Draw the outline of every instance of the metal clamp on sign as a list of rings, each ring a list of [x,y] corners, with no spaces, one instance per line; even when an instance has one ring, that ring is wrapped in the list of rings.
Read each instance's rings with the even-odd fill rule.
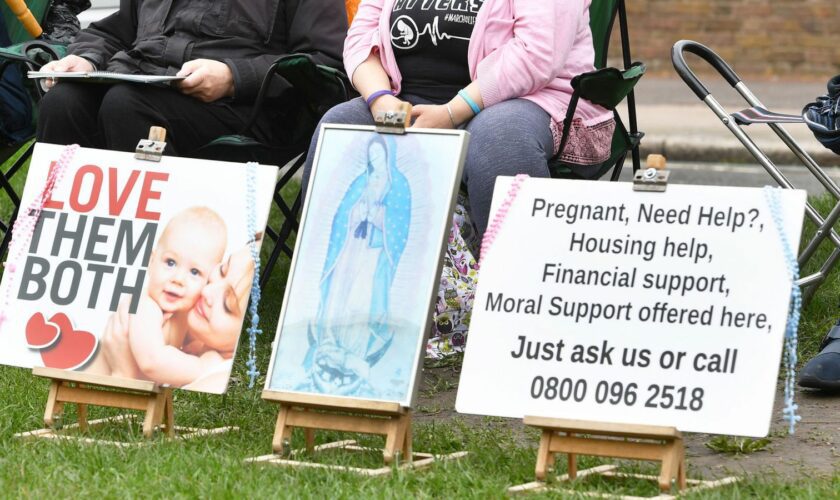
[[[412,106],[408,103],[404,103],[395,111],[389,111],[379,112],[374,115],[375,127],[376,132],[380,133],[401,134],[405,134],[406,127],[410,125],[410,121]]]
[[[135,150],[135,158],[139,159],[159,162],[163,154],[166,144],[165,140],[166,136],[166,132],[165,128],[153,126],[150,130],[148,139],[141,139],[138,144]]]
[[[656,154],[652,154],[647,156],[647,169],[636,171],[633,180],[633,191],[663,192],[666,190],[669,178],[669,172],[665,170],[666,160],[664,156]]]

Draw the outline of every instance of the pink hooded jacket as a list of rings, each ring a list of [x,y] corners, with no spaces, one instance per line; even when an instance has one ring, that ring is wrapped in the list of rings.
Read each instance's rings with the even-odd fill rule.
[[[588,11],[591,0],[486,0],[477,15],[468,50],[468,62],[471,78],[478,81],[485,107],[513,98],[520,97],[530,100],[549,113],[555,122],[562,123],[572,94],[571,80],[575,75],[594,70],[594,54]],[[396,0],[363,0],[350,27],[344,49],[344,64],[348,75],[352,76],[357,67],[376,49],[394,90],[399,93],[401,88],[401,77],[390,41],[391,34],[390,15]],[[575,113],[587,127],[612,118],[612,112],[581,99]]]

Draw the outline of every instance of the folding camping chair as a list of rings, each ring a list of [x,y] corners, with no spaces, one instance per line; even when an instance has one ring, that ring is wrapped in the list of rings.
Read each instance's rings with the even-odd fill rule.
[[[49,0],[30,0],[27,5],[20,0],[16,2],[0,2],[0,15],[11,44],[0,49],[0,75],[14,67],[24,74],[26,70],[37,69],[46,62],[63,55],[65,48],[34,39],[42,33],[38,22],[44,18],[51,3]],[[21,168],[30,158],[34,144],[32,140],[33,134],[5,147],[0,155],[0,164],[15,158],[5,169],[0,169],[0,189],[12,204],[13,211],[8,221],[0,220],[0,232],[3,236],[0,240],[0,260],[2,260],[11,238],[11,226],[16,216],[20,201],[18,196],[11,184],[11,180]],[[32,86],[33,92],[41,92],[36,86]],[[33,102],[37,100],[38,95],[33,95]],[[15,9],[10,8],[10,4],[15,5]]]
[[[780,124],[787,123],[804,123],[800,115],[789,115],[772,112],[754,95],[725,61],[708,47],[693,41],[681,40],[672,47],[672,62],[678,74],[699,99],[704,102],[780,186],[787,189],[795,187],[748,135],[743,127],[753,124],[767,124],[783,142],[836,200],[840,200],[840,188],[796,142]],[[806,244],[798,258],[800,270],[809,262],[822,242],[828,240],[832,246],[832,251],[816,272],[798,279],[797,284],[804,289],[803,296],[806,300],[811,297],[840,257],[840,237],[832,228],[840,217],[840,201],[837,201],[825,219],[810,203],[806,203],[806,215],[817,227],[815,234]],[[750,107],[730,114],[722,107],[687,65],[684,52],[695,54],[711,66],[743,97]]]
[[[264,287],[277,260],[282,252],[291,257],[293,250],[289,238],[296,232],[298,225],[297,219],[302,203],[299,189],[290,205],[281,195],[306,160],[305,154],[320,117],[333,105],[349,100],[353,91],[346,76],[342,72],[326,66],[316,65],[307,54],[291,54],[279,58],[271,67],[263,82],[254,105],[251,119],[238,134],[218,137],[190,156],[238,162],[255,161],[283,166],[293,160],[276,184],[274,200],[283,217],[279,227],[267,226],[266,233],[275,243],[263,268],[260,285]],[[299,115],[292,118],[296,124],[295,134],[289,140],[279,145],[261,143],[249,135],[258,113],[265,111],[267,91],[277,77],[287,80],[294,89],[296,101],[303,102]],[[11,51],[0,50],[0,58],[25,63],[29,69],[37,69],[50,60],[64,55],[63,47],[52,47],[42,42],[30,42]],[[9,171],[8,178],[28,160],[33,145],[30,143],[24,157],[20,158]],[[5,251],[11,234],[7,229],[15,218],[14,213],[9,224],[0,223],[0,228],[5,232],[0,258]],[[355,14],[360,0],[345,0],[349,22]],[[8,190],[16,208],[20,200],[9,185]],[[6,190],[6,177],[0,180]]]
[[[231,161],[254,161],[282,166],[290,163],[276,183],[274,201],[284,218],[277,228],[266,225],[266,233],[275,243],[264,266],[259,284],[263,289],[280,254],[285,253],[290,259],[293,252],[293,244],[287,240],[298,230],[298,217],[302,204],[302,193],[299,187],[290,206],[283,197],[283,192],[306,161],[306,152],[321,116],[333,106],[351,98],[352,88],[347,77],[341,72],[333,68],[315,64],[307,54],[294,54],[281,57],[271,66],[258,94],[251,120],[239,134],[219,137],[196,152],[193,156]],[[277,77],[283,78],[292,85],[295,99],[303,103],[299,114],[293,119],[296,129],[291,140],[279,145],[263,144],[249,136],[249,132],[258,113],[262,110],[266,91]]]
[[[618,180],[627,152],[631,152],[634,172],[640,168],[639,144],[645,133],[638,131],[633,88],[645,72],[645,66],[640,62],[631,62],[625,0],[593,0],[589,9],[590,25],[595,51],[595,71],[575,76],[572,81],[573,93],[566,116],[559,151],[563,151],[567,142],[577,104],[581,98],[613,111],[616,125],[612,140],[610,158],[599,164],[584,166],[561,161],[558,156],[548,164],[552,177],[569,178],[598,179],[612,168],[611,181]],[[616,16],[618,17],[624,70],[606,67],[610,39]],[[616,108],[626,98],[630,130],[628,131],[621,119]]]

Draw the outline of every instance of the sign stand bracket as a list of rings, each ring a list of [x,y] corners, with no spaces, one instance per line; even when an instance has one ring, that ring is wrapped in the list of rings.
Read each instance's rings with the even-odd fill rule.
[[[524,424],[542,429],[535,470],[536,481],[511,487],[507,492],[511,494],[557,490],[547,482],[556,460],[555,453],[567,453],[568,473],[556,478],[558,482],[568,481],[594,474],[613,477],[630,477],[657,480],[661,495],[651,498],[672,498],[672,485],[677,487],[681,494],[718,487],[738,481],[739,477],[729,477],[714,481],[686,479],[685,452],[681,433],[672,427],[609,423],[525,416]],[[661,462],[660,475],[656,476],[616,472],[616,465],[603,465],[581,471],[577,470],[577,458],[579,454],[628,459],[656,461]]]
[[[326,396],[268,391],[262,393],[262,399],[281,403],[272,444],[273,454],[246,459],[246,463],[256,463],[295,467],[340,470],[366,476],[379,476],[391,474],[394,469],[418,469],[428,467],[434,462],[460,458],[468,454],[463,451],[440,456],[412,451],[411,410],[392,402],[362,401]],[[298,460],[293,458],[306,452],[310,454],[331,449],[339,449],[350,452],[382,451],[384,466],[377,468],[353,467]],[[355,440],[343,440],[315,446],[315,430],[329,430],[386,436],[385,448],[378,450],[368,447],[358,446]],[[293,428],[304,429],[306,445],[305,449],[291,449],[290,444]]]
[[[50,368],[35,367],[32,374],[50,379],[50,388],[44,415],[45,428],[14,434],[19,438],[67,439],[90,444],[98,443],[123,447],[147,445],[158,429],[168,438],[187,439],[227,432],[236,428],[224,427],[213,429],[200,429],[174,426],[174,418],[172,388],[161,386],[149,381],[131,380]],[[88,405],[145,411],[142,427],[143,436],[147,441],[131,442],[106,440],[74,435],[63,431],[74,429],[86,433],[99,426],[131,419],[133,415],[121,415],[88,421]],[[78,421],[61,429],[59,425],[66,404],[76,404]]]

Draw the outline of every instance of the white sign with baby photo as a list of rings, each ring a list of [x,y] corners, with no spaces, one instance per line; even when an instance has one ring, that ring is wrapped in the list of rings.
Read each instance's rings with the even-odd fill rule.
[[[79,148],[62,172],[57,169],[64,146],[37,144],[32,159],[20,206],[29,208],[44,190],[51,172],[60,174],[35,225],[16,231],[0,287],[0,363],[23,367],[41,366],[153,382],[202,392],[223,393],[226,389],[251,290],[254,268],[249,242],[259,246],[268,215],[278,168],[263,165],[251,170],[240,164],[164,156],[160,163],[135,159],[134,154]],[[256,187],[255,221],[249,225],[248,174]]]

